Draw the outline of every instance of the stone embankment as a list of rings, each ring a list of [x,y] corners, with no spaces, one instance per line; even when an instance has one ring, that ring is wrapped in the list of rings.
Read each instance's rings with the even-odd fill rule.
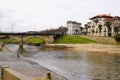
[[[117,43],[113,37],[109,37],[97,36],[79,36],[85,38],[96,41],[97,42],[99,42],[105,44],[116,45]]]

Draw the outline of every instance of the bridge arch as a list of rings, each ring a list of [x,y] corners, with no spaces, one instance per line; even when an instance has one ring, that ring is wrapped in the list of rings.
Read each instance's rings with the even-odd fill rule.
[[[54,40],[54,36],[52,35],[47,36],[43,35],[39,35],[37,36],[28,36],[24,37],[24,41],[26,38],[34,37],[39,38],[45,41],[45,43],[52,43]]]
[[[10,37],[15,39],[20,42],[22,42],[28,37],[37,37],[42,39],[47,43],[52,43],[54,40],[54,36],[56,35],[52,35],[40,34],[33,34],[35,35],[31,34],[14,34],[2,33],[4,34],[0,34],[0,37]]]
[[[19,43],[20,39],[20,38],[14,36],[8,35],[7,36],[3,35],[4,36],[0,36],[0,38],[12,38],[18,41]]]
[[[38,36],[28,36],[29,37],[25,37],[23,40],[25,41],[30,38],[37,38],[44,41],[43,42],[43,43],[47,42],[42,38]]]
[[[19,42],[21,39],[15,36],[8,36],[11,38],[15,39]]]

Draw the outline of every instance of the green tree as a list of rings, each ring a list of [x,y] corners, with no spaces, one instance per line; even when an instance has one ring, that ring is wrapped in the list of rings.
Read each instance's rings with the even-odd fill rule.
[[[102,24],[98,25],[100,35],[101,35],[102,25],[100,25]]]
[[[120,34],[116,34],[118,35],[114,35],[116,36],[114,37],[116,42],[117,42],[118,46],[120,42]]]
[[[76,36],[78,32],[78,29],[76,29]]]
[[[80,28],[79,26],[81,32],[82,34],[83,27],[80,26]]]
[[[88,31],[87,28],[88,30],[88,25],[86,24],[85,23],[86,34],[87,36]]]
[[[92,29],[92,37],[94,33],[94,29]]]
[[[96,18],[94,21],[96,24],[100,21]]]
[[[108,30],[108,36],[111,36],[111,27],[112,23],[110,21],[106,21],[108,22],[105,22],[105,26],[107,26]]]
[[[118,27],[114,27],[114,29],[115,35],[119,32]]]
[[[110,21],[106,21],[108,22],[105,22],[105,26],[110,27],[111,27],[112,23]]]

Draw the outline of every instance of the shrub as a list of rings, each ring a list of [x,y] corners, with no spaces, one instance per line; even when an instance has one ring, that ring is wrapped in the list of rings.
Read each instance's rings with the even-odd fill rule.
[[[114,37],[116,42],[117,42],[118,46],[120,42],[120,34],[116,34],[118,35],[114,35],[116,36]]]

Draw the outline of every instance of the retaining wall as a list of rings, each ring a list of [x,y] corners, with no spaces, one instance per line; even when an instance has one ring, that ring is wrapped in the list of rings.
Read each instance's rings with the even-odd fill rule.
[[[7,67],[3,67],[2,70],[1,75],[1,79],[4,80],[50,80],[52,79],[45,78],[37,77],[33,79],[30,78],[16,71],[12,70],[11,69]],[[50,72],[48,76],[49,78],[50,76]]]
[[[117,43],[113,37],[103,37],[99,36],[101,37],[97,36],[80,36],[82,37],[93,40],[97,42],[98,42],[106,44],[116,45]]]

